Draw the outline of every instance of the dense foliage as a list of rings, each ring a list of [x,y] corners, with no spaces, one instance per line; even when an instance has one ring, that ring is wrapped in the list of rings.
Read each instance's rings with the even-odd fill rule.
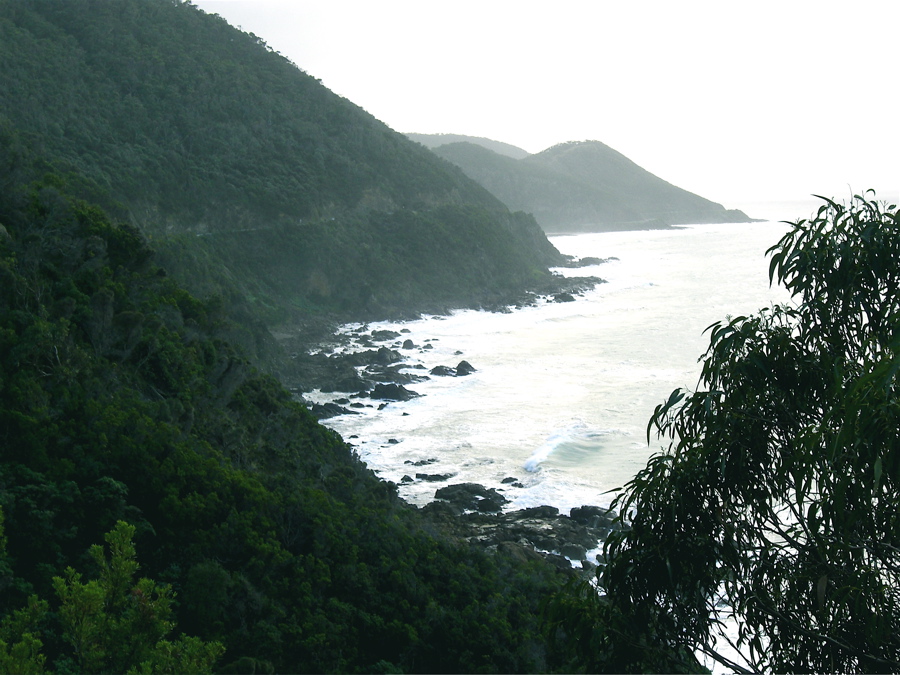
[[[489,190],[511,208],[532,213],[543,228],[549,232],[605,231],[694,223],[749,222],[749,218],[740,211],[726,210],[723,206],[677,187],[648,172],[605,144],[595,141],[562,143],[536,154],[517,159],[470,142],[449,143],[433,149],[438,155],[457,165],[470,177]]]
[[[653,457],[617,501],[622,512],[632,514],[630,530],[612,534],[606,545],[608,564],[601,578],[605,598],[566,596],[591,651],[580,656],[593,667],[623,670],[653,663],[661,670],[696,669],[692,654],[697,649],[733,668],[714,639],[721,621],[731,618],[737,623],[736,644],[754,672],[900,672],[900,522],[897,506],[900,496],[900,214],[896,208],[859,195],[847,206],[827,200],[814,218],[799,221],[771,251],[771,275],[791,291],[795,302],[712,326],[699,390],[688,395],[677,390],[654,414],[650,427],[671,440],[668,451]],[[596,619],[603,628],[584,628]]]
[[[553,666],[537,620],[539,602],[557,583],[557,571],[538,562],[480,553],[450,538],[375,476],[337,435],[325,429],[277,381],[252,367],[275,349],[264,325],[330,311],[362,316],[494,301],[552,279],[546,266],[561,259],[530,215],[514,214],[455,168],[337,96],[253,37],[179,0],[0,0],[0,515],[0,666],[11,670],[108,671],[209,669],[226,672],[533,671]],[[107,538],[109,559],[97,546]]]
[[[153,238],[171,274],[196,295],[217,294],[270,324],[314,312],[338,311],[370,316],[454,305],[475,305],[549,277],[547,266],[561,259],[532,218],[513,213],[459,170],[330,91],[262,42],[185,2],[171,0],[0,0],[0,115],[38,155],[52,160],[63,174],[71,170],[95,187],[94,200],[112,196],[103,203]],[[266,256],[275,250],[282,258],[273,270]]]
[[[260,38],[237,30],[218,17],[176,0],[108,2],[103,0],[4,0],[0,5],[0,63],[0,110],[38,144],[42,155],[68,161],[84,175],[109,188],[115,198],[130,206],[141,225],[154,228],[167,224],[177,230],[229,229],[283,216],[304,218],[365,200],[386,202],[390,208],[422,206],[430,200],[449,201],[457,191],[457,202],[496,207],[496,200],[456,172],[447,170],[421,149],[267,48]]]
[[[175,267],[195,294],[227,296],[236,283],[252,297],[267,303],[286,302],[294,317],[330,311],[359,319],[412,316],[421,311],[439,313],[467,304],[492,307],[513,301],[525,289],[553,288],[546,270],[547,256],[557,255],[531,216],[521,213],[495,213],[476,206],[445,205],[422,212],[403,210],[388,214],[376,211],[344,215],[334,220],[310,222],[301,227],[286,225],[269,227],[263,236],[259,231],[239,231],[203,236],[202,252],[197,252],[193,234],[167,238],[163,258],[168,267]],[[278,320],[285,315],[264,311],[263,316]],[[221,266],[222,259],[228,261],[227,269]]]
[[[0,614],[21,626],[32,594],[51,604],[39,632],[48,667],[100,670],[117,666],[73,650],[65,600],[91,603],[103,591],[104,567],[95,547],[121,520],[131,524],[144,576],[172,589],[171,620],[161,605],[152,644],[172,622],[179,632],[226,647],[216,670],[343,671],[520,671],[547,668],[546,652],[537,624],[537,605],[556,581],[548,567],[479,554],[432,531],[415,510],[398,499],[392,485],[379,481],[335,434],[325,429],[272,378],[257,373],[223,337],[231,330],[219,304],[195,300],[157,266],[152,249],[137,229],[111,220],[103,210],[69,194],[65,178],[39,172],[9,137],[0,166],[0,453],[0,507],[5,518],[5,554],[0,561]],[[115,625],[100,615],[95,625]],[[112,649],[98,642],[94,654]]]

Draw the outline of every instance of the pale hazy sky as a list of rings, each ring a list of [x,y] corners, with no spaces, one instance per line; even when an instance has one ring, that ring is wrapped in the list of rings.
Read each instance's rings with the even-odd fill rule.
[[[337,94],[348,98],[399,132],[468,134],[496,139],[536,152],[568,140],[600,140],[667,181],[733,208],[759,212],[754,203],[770,200],[805,200],[812,192],[843,199],[870,186],[895,204],[900,196],[900,39],[900,1],[817,2],[757,0],[753,2],[592,0],[194,0],[194,4],[259,37]]]

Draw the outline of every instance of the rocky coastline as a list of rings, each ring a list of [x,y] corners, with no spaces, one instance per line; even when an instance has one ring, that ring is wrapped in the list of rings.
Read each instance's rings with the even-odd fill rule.
[[[475,483],[452,483],[455,473],[430,473],[427,468],[430,460],[421,460],[402,478],[401,484],[422,481],[436,484],[435,500],[420,508],[431,521],[454,536],[484,550],[501,549],[521,558],[542,558],[561,569],[592,577],[601,561],[600,549],[603,541],[612,529],[620,526],[616,513],[599,506],[585,505],[565,515],[551,505],[511,511],[503,510],[509,501],[501,491]],[[381,410],[392,403],[420,397],[414,386],[433,377],[467,377],[478,368],[462,358],[457,361],[433,367],[429,370],[412,360],[412,356],[434,349],[429,338],[416,344],[404,334],[407,330],[371,330],[367,324],[360,324],[352,330],[334,331],[317,341],[312,349],[299,349],[291,353],[292,360],[290,390],[321,420],[340,415],[359,414],[366,409]],[[603,280],[592,278],[566,279],[559,276],[560,284],[549,293],[530,293],[515,304],[492,309],[496,311],[512,311],[516,308],[550,302],[570,302]],[[603,263],[593,258],[569,263],[573,267]],[[328,395],[329,401],[316,401],[308,395],[314,391]],[[509,477],[502,482],[516,488],[516,478]]]
[[[563,571],[580,570],[585,577],[592,578],[602,561],[601,545],[612,530],[621,527],[617,512],[598,506],[587,505],[571,509],[569,514],[562,514],[558,508],[548,505],[503,512],[502,507],[507,501],[499,491],[473,483],[461,483],[446,486],[437,490],[434,501],[422,507],[422,511],[446,530],[473,545],[488,551],[502,549],[524,559],[543,558]]]

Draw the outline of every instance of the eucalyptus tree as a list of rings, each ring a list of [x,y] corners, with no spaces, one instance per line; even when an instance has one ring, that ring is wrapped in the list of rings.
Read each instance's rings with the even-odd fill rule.
[[[614,504],[628,525],[607,539],[599,596],[584,588],[557,607],[557,625],[578,637],[581,663],[589,668],[693,670],[699,665],[693,656],[702,652],[731,668],[770,671],[900,671],[900,425],[900,217],[895,206],[878,203],[871,192],[842,205],[826,198],[815,216],[797,222],[771,250],[770,278],[787,286],[792,302],[712,325],[697,392],[676,391],[656,409],[648,426],[648,442],[653,432],[667,444],[625,488]],[[732,642],[744,659],[728,658],[722,641]],[[731,625],[731,638],[724,637],[723,624]]]

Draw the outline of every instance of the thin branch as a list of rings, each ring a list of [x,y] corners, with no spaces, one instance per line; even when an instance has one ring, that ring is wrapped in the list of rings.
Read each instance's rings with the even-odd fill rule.
[[[707,645],[699,645],[699,650],[723,665],[733,669],[737,672],[750,675],[756,671],[749,670],[724,656]],[[734,646],[726,636],[726,639],[733,648]]]

